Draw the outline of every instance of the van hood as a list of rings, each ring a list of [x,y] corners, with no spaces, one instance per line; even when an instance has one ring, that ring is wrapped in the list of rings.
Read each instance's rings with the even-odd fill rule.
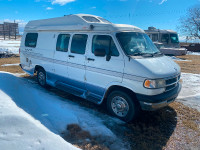
[[[137,76],[149,78],[153,79],[156,78],[164,78],[177,75],[178,74],[180,74],[180,69],[179,65],[174,62],[170,57],[164,56],[160,56],[162,57],[151,57],[139,59],[135,58],[132,57],[131,61],[132,65],[133,68],[133,65],[135,69],[132,70],[134,70],[133,74]]]

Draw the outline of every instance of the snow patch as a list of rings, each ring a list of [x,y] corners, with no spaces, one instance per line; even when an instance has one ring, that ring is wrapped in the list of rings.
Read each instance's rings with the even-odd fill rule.
[[[19,66],[19,63],[15,63],[17,64],[5,64],[1,65],[2,67],[11,66]]]
[[[186,105],[187,105],[196,109],[199,111],[200,111],[200,74],[184,73],[183,74],[182,72],[181,77],[183,83],[182,84],[182,89],[177,99],[179,101]]]
[[[15,54],[19,54],[19,49],[21,41],[17,41],[16,39],[16,41],[12,40],[0,40],[0,53],[4,53]]]
[[[188,50],[187,55],[200,55],[200,52],[193,52],[189,51]]]
[[[55,149],[70,149],[65,144],[58,144],[58,141],[63,141],[59,138],[56,140],[50,135],[46,136],[42,131],[38,131],[42,125],[50,134],[59,134],[63,131],[66,130],[66,126],[73,123],[78,124],[85,130],[90,132],[90,134],[97,137],[100,136],[109,141],[113,143],[123,145],[122,142],[115,135],[104,123],[107,122],[111,122],[120,125],[125,123],[120,121],[105,114],[102,114],[94,110],[93,110],[79,106],[78,104],[67,100],[53,94],[42,88],[37,84],[31,82],[27,79],[17,77],[10,73],[0,72],[0,107],[6,108],[6,110],[0,109],[0,117],[2,114],[2,118],[0,124],[0,129],[11,131],[16,134],[20,131],[21,132],[26,132],[26,136],[23,137],[27,139],[23,139],[21,136],[18,140],[16,135],[9,137],[5,140],[1,140],[0,136],[0,145],[8,145],[11,150],[15,147],[11,147],[10,140],[14,143],[18,144],[21,143],[27,143],[31,145],[32,142],[38,138],[42,141],[52,142],[46,149],[54,149],[48,147],[55,147]],[[19,106],[21,108],[20,112],[26,117],[20,119],[21,115],[17,112]],[[18,149],[28,149],[25,144]],[[15,103],[16,103],[15,107],[9,107],[10,103]],[[21,129],[12,127],[17,123]],[[7,116],[11,116],[9,120],[2,120],[3,118],[7,118]],[[6,124],[8,125],[1,129],[1,124]],[[28,122],[31,117],[34,124]],[[13,114],[20,115],[16,119]],[[11,125],[7,123],[12,120],[14,120]],[[11,115],[10,109],[15,112]],[[60,145],[61,148],[55,146],[56,144]],[[49,145],[47,143],[44,147]],[[31,149],[38,149],[35,147]],[[2,137],[6,139],[6,136]],[[38,127],[33,127],[34,125]],[[24,140],[26,142],[21,142]],[[55,140],[55,142],[51,141]]]
[[[60,136],[55,134],[56,133],[51,132],[45,127],[37,120],[36,120],[22,109],[17,106],[13,101],[11,97],[2,89],[2,86],[5,86],[4,83],[0,82],[0,136],[0,146],[2,150],[9,150],[13,149],[18,150],[26,150],[28,149],[33,150],[40,149],[47,150],[51,149],[52,150],[64,150],[69,149],[76,150],[79,148],[76,148],[62,139]],[[1,79],[0,80],[5,79],[2,75],[0,75]]]

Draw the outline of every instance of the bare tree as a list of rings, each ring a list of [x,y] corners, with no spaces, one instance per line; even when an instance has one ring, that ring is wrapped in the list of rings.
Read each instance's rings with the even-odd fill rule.
[[[186,16],[180,18],[180,26],[178,26],[179,31],[184,35],[188,37],[188,39],[200,39],[200,5],[198,5],[193,7],[189,9],[188,10]]]

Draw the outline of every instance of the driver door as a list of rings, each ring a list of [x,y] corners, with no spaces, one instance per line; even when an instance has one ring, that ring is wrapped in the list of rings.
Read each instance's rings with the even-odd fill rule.
[[[93,34],[90,40],[93,40],[89,43],[91,43],[87,56],[86,61],[86,88],[88,92],[87,99],[92,101],[96,103],[100,103],[104,94],[106,88],[109,84],[117,82],[122,82],[123,71],[124,67],[124,62],[122,54],[118,51],[116,44],[116,43],[111,35],[99,34]],[[98,56],[98,57],[94,55],[94,50],[97,49],[105,49],[106,53],[107,56],[102,57]],[[106,61],[106,57],[110,55],[111,56],[109,60],[107,59]]]

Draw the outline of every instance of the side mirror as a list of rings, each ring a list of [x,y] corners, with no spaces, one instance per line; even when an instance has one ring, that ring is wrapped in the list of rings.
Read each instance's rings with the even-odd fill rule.
[[[106,56],[106,50],[104,49],[96,49],[95,48],[94,53],[95,56],[104,57]]]

